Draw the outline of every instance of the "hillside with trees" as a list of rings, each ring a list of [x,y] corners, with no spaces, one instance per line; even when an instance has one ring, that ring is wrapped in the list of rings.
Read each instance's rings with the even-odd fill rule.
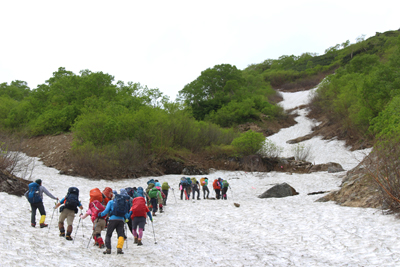
[[[178,99],[173,103],[157,88],[152,89],[138,83],[117,81],[109,74],[84,70],[76,74],[61,67],[44,83],[31,90],[23,80],[0,84],[0,129],[3,134],[28,137],[35,137],[64,134],[72,135],[71,156],[68,163],[74,174],[95,178],[110,178],[137,177],[142,175],[172,173],[188,166],[200,169],[214,168],[237,169],[245,168],[243,159],[255,154],[262,157],[277,156],[273,146],[269,146],[274,152],[259,149],[265,145],[265,137],[294,122],[279,105],[279,91],[307,90],[320,84],[310,105],[311,111],[310,116],[327,121],[337,137],[349,141],[356,148],[375,145],[382,155],[393,155],[391,148],[397,146],[399,137],[400,41],[400,31],[387,31],[364,40],[364,36],[357,38],[356,43],[344,42],[326,49],[325,54],[305,53],[299,56],[285,55],[277,59],[268,59],[258,64],[251,64],[242,71],[229,64],[220,64],[202,71],[197,79],[190,82],[180,90]],[[167,169],[169,165],[180,165],[174,170]]]

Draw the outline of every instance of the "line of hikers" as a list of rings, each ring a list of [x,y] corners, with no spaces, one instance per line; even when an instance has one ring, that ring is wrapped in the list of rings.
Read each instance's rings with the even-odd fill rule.
[[[36,227],[36,210],[38,209],[41,216],[40,221],[40,228],[48,227],[45,223],[46,213],[43,203],[43,193],[56,201],[53,212],[60,207],[60,213],[58,221],[58,227],[60,232],[59,236],[64,237],[68,240],[72,240],[73,222],[76,214],[81,210],[79,225],[80,221],[90,215],[93,226],[92,237],[99,248],[107,247],[103,254],[111,254],[111,238],[115,229],[118,237],[117,248],[117,254],[123,254],[122,248],[127,237],[124,230],[125,222],[128,226],[130,231],[134,237],[134,243],[139,246],[144,244],[142,242],[143,233],[148,216],[152,224],[157,211],[164,212],[164,208],[167,204],[168,194],[170,187],[166,181],[162,184],[157,180],[152,179],[148,181],[146,191],[141,187],[129,187],[120,189],[120,193],[107,186],[102,192],[98,187],[89,191],[90,198],[88,208],[84,215],[82,212],[83,206],[79,199],[79,189],[76,187],[70,187],[67,192],[66,196],[58,202],[59,198],[52,195],[42,184],[42,180],[38,179],[30,184],[25,196],[31,204],[31,226]],[[197,199],[200,199],[199,194],[200,185],[202,186],[204,198],[209,198],[208,181],[207,177],[201,178],[199,183],[195,178],[182,177],[179,186],[181,193],[181,201],[185,193],[186,199],[190,199],[191,188],[193,191],[193,200],[197,191]],[[230,184],[225,180],[219,178],[214,180],[213,185],[217,199],[227,199],[226,193]],[[107,229],[104,243],[101,235],[101,231]],[[64,223],[67,219],[67,229],[65,230]]]
[[[190,195],[192,192],[192,199],[194,199],[197,191],[197,200],[200,200],[200,185],[203,192],[203,199],[209,199],[209,194],[210,192],[208,188],[208,178],[204,177],[200,179],[200,183],[195,177],[189,178],[191,177],[182,177],[179,183],[179,188],[181,192],[180,199],[183,200],[184,195],[186,200],[190,200]],[[220,178],[214,180],[212,185],[216,195],[215,199],[220,199],[227,200],[227,192],[230,187],[228,181]],[[206,195],[207,192],[207,197]]]

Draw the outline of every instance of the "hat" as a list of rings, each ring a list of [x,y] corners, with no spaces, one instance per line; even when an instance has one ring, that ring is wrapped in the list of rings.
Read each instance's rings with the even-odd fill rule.
[[[39,184],[40,186],[42,184],[42,180],[41,179],[37,179],[36,181],[35,179],[35,183]]]

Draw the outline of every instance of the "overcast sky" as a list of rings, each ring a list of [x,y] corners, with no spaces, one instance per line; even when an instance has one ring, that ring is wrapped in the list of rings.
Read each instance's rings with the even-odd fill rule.
[[[298,56],[305,52],[324,54],[325,49],[348,40],[352,43],[356,43],[356,38],[364,34],[368,38],[378,32],[400,29],[400,0],[361,1],[343,0],[331,1],[316,0],[246,1],[187,1],[30,1],[14,1],[1,1],[0,29],[1,33],[0,50],[0,83],[16,80],[26,81],[31,89],[44,82],[61,66],[77,74],[85,68],[94,72],[101,71],[114,76],[116,80],[138,82],[151,88],[158,88],[173,100],[179,90],[199,76],[203,70],[219,64],[230,64],[244,70],[249,64],[262,62],[267,59],[277,59],[283,55],[293,55]]]

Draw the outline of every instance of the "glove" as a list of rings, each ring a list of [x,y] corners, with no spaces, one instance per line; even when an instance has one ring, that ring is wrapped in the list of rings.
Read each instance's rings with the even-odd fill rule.
[[[153,218],[149,219],[152,221],[150,222],[153,222]]]
[[[83,215],[84,214],[80,214],[79,216],[82,220]]]
[[[128,223],[129,221],[129,219],[125,219],[125,223]]]

